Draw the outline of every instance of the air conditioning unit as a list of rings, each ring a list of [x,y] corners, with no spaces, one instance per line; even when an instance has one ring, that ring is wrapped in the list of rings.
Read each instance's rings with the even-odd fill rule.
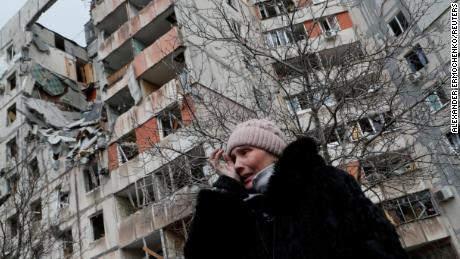
[[[454,198],[454,195],[452,191],[449,186],[444,186],[439,190],[435,192],[434,191],[434,196],[437,200],[442,202]]]
[[[330,30],[325,32],[324,31],[325,38],[328,39],[334,39],[336,37],[337,33],[337,31],[335,30]]]
[[[0,179],[0,199],[4,197],[10,193],[9,185],[8,184],[7,180],[3,178],[4,179]]]
[[[411,74],[408,76],[408,78],[412,83],[416,83],[420,81],[423,77],[423,74],[420,72],[416,72]]]

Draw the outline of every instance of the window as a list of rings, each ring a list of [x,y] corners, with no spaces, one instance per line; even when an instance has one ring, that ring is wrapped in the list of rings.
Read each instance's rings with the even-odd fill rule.
[[[383,202],[382,206],[387,212],[392,222],[396,223],[396,225],[400,225],[406,223],[427,218],[438,215],[437,209],[434,206],[430,192],[427,190],[421,192],[408,195],[404,197],[388,201]]]
[[[59,190],[58,197],[59,195],[59,208],[67,208],[69,205],[69,192],[67,191],[63,191]]]
[[[365,161],[361,162],[361,166],[365,179],[369,182],[377,182],[384,179],[390,178],[394,176],[398,176],[415,170],[416,168],[415,163],[409,155],[405,152],[394,152],[366,159]]]
[[[94,157],[90,162],[83,170],[85,185],[86,192],[88,192],[100,186],[99,172],[98,165],[95,161]]]
[[[445,135],[451,147],[455,152],[460,153],[460,137],[458,133],[452,133],[450,132]]]
[[[11,237],[15,237],[17,235],[18,227],[18,222],[17,215],[15,215],[8,219],[9,234],[10,232]]]
[[[379,84],[379,75],[375,74],[368,74],[350,81],[345,82],[336,84],[334,88],[334,93],[336,100],[340,100],[344,99],[352,101],[357,98],[369,96],[370,92],[371,93],[377,92],[381,87]]]
[[[313,69],[317,70],[320,69],[320,61],[317,54],[311,54],[301,57],[297,57],[286,60],[285,63],[290,64],[289,66],[280,62],[273,63],[273,67],[275,72],[279,79],[287,79],[297,77],[301,75],[301,71],[310,71]],[[291,68],[290,66],[296,68],[296,70]]]
[[[429,106],[431,111],[434,112],[436,112],[442,109],[445,105],[449,103],[449,99],[444,90],[442,89],[440,89],[433,92],[432,93],[432,94],[427,97],[426,101]]]
[[[393,119],[392,113],[388,111],[388,112],[381,113],[366,117],[362,118],[358,121],[353,123],[352,130],[352,134],[351,136],[352,140],[358,140],[363,137],[374,134],[378,133],[384,129],[384,131],[394,129],[395,126],[394,121],[390,126],[389,124]]]
[[[118,156],[120,164],[123,164],[137,156],[139,153],[135,131],[134,130],[121,137],[117,142]]]
[[[409,27],[409,23],[408,25],[407,21],[402,12],[400,12],[391,20],[390,20],[388,24],[391,30],[395,36],[398,36],[403,32]]]
[[[18,149],[16,141],[16,138],[13,138],[9,141],[8,141],[6,145],[7,149],[7,161],[10,160],[16,160],[17,158],[18,153]]]
[[[7,78],[7,83],[9,88],[9,92],[10,91],[14,90],[17,86],[16,73],[14,73]]]
[[[12,45],[8,47],[6,51],[7,60],[8,62],[12,61],[15,55],[16,55],[14,47],[14,45]]]
[[[178,104],[175,104],[173,107],[165,109],[158,117],[160,128],[161,126],[160,135],[163,138],[171,134],[176,132],[179,129],[183,127],[182,119],[181,115],[181,111]]]
[[[16,114],[17,116],[16,109],[16,104],[14,104],[8,108],[7,111],[7,121],[6,125],[9,126],[13,124],[16,120]]]
[[[7,179],[9,191],[12,193],[16,193],[18,191],[19,179],[18,175],[17,174],[13,174],[12,176]]]
[[[328,16],[323,18],[319,21],[321,29],[323,32],[336,31],[340,30],[340,28],[337,20],[335,16],[333,14],[332,16]]]
[[[268,32],[265,34],[266,38],[266,42],[269,47],[285,46],[294,42],[295,41],[299,41],[306,38],[306,33],[303,24],[297,24],[292,27],[293,28],[287,27]]]
[[[64,258],[71,258],[71,257],[73,253],[73,241],[72,232],[70,228],[69,230],[65,231],[61,237],[63,249],[63,252]]]
[[[57,34],[55,34],[55,47],[63,51],[65,51],[65,39],[61,36]]]
[[[32,203],[31,203],[30,207],[31,211],[31,220],[34,222],[40,222],[42,219],[42,208],[41,201],[40,199],[36,201]]]
[[[414,72],[418,71],[426,66],[429,62],[423,50],[419,44],[417,44],[410,52],[405,55],[405,58],[409,65],[412,71]]]
[[[97,214],[90,218],[90,220],[93,232],[93,240],[97,240],[104,237],[105,235],[105,230],[104,226],[103,213],[101,212]]]
[[[287,98],[288,109],[292,112],[297,112],[308,109],[312,108],[312,104],[309,101],[307,92],[304,92],[297,94],[289,98]],[[319,105],[332,106],[336,104],[335,100],[333,96],[324,91],[321,91],[317,89],[313,89],[312,91],[314,91],[313,95],[313,99],[314,105]]]
[[[29,176],[32,181],[33,181],[37,180],[40,176],[39,166],[38,165],[38,161],[36,157],[34,158],[33,158],[29,164]]]
[[[260,14],[260,18],[265,19],[269,18],[290,12],[294,11],[295,7],[294,1],[290,0],[279,0],[275,1],[273,0],[269,0],[271,1],[267,1],[259,3],[257,5]]]

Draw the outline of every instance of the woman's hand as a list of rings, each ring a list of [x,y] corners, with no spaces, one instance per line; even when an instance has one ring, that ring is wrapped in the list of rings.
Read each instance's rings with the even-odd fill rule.
[[[224,175],[232,178],[240,182],[241,180],[239,176],[236,172],[234,166],[234,164],[230,157],[226,154],[225,154],[223,149],[215,149],[211,154],[209,158],[209,160],[211,164],[216,171],[218,175]]]

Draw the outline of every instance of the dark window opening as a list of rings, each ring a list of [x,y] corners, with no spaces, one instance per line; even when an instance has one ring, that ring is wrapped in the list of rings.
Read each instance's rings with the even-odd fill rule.
[[[13,73],[9,78],[8,76],[7,82],[9,87],[9,91],[10,91],[14,90],[17,86],[16,73]]]
[[[97,240],[104,237],[105,235],[105,230],[104,225],[103,214],[102,212],[90,218],[90,220],[93,232],[93,240]]]
[[[30,177],[32,181],[36,180],[40,177],[40,173],[39,169],[38,162],[37,158],[33,158],[29,164],[29,177]]]
[[[457,133],[452,133],[450,132],[446,134],[446,138],[447,138],[450,145],[452,149],[456,152],[460,152],[460,135]]]
[[[16,53],[13,45],[12,45],[8,47],[6,51],[7,53],[6,52],[7,56],[7,60],[8,62],[13,60],[14,57]]]
[[[159,117],[159,120],[161,124],[162,131],[162,137],[165,137],[176,132],[179,129],[183,127],[183,124],[181,115],[181,111],[178,104],[176,104],[172,107],[164,110]]]
[[[135,131],[133,130],[119,139],[117,142],[118,144],[117,146],[118,150],[119,160],[122,164],[132,159],[138,155],[139,153]]]
[[[94,158],[93,158],[83,171],[85,183],[86,192],[88,192],[100,186],[99,171],[98,164]]]
[[[69,206],[69,192],[65,192],[59,191],[59,207],[61,208],[65,208]]]
[[[42,219],[42,207],[41,200],[38,200],[30,204],[31,214],[31,218],[33,222],[40,222]]]
[[[9,178],[8,177],[7,183],[8,181],[8,187],[10,192],[12,193],[16,193],[18,191],[19,179],[18,175],[16,174],[14,174],[14,175]]]
[[[15,160],[17,159],[18,151],[17,143],[16,142],[16,138],[14,138],[9,141],[8,141],[6,145],[7,147],[7,160],[11,160],[9,159]]]
[[[8,219],[8,224],[11,237],[15,237],[17,235],[18,231],[18,222],[17,215],[14,215],[14,216]]]
[[[279,62],[273,63],[273,67],[278,78],[282,79],[286,79],[294,77],[297,77],[301,75],[302,71],[310,71],[313,69],[317,70],[320,69],[320,62],[316,54],[310,54],[303,57],[304,58],[298,57],[294,58],[284,61],[291,66]]]
[[[76,69],[77,81],[80,82],[86,82],[85,65],[85,63],[79,60],[77,60],[76,63]]]
[[[16,112],[16,104],[14,104],[8,108],[7,111],[7,124],[5,125],[9,126],[13,124],[16,120],[17,113]]]
[[[55,47],[63,51],[65,51],[65,41],[64,37],[61,36],[56,34],[55,37]]]
[[[183,52],[174,57],[174,61],[180,63],[184,63],[185,61],[185,57]]]
[[[64,258],[69,258],[72,256],[73,252],[73,242],[72,231],[70,230],[68,230],[64,232],[61,238],[62,239],[63,251]]]
[[[417,44],[410,52],[405,55],[405,58],[409,65],[412,71],[414,72],[418,71],[426,66],[429,62],[423,50],[419,44]]]
[[[409,26],[409,25],[402,12],[400,12],[389,22],[389,26],[396,37],[397,36],[398,36],[404,32]]]

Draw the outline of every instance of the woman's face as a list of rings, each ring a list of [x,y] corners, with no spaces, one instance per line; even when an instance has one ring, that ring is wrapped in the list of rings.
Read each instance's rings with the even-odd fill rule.
[[[246,189],[252,189],[253,185],[252,181],[256,174],[269,165],[275,162],[277,159],[275,156],[261,149],[250,146],[241,146],[233,149],[230,155],[235,165],[235,170],[237,174],[241,177],[241,181]]]

